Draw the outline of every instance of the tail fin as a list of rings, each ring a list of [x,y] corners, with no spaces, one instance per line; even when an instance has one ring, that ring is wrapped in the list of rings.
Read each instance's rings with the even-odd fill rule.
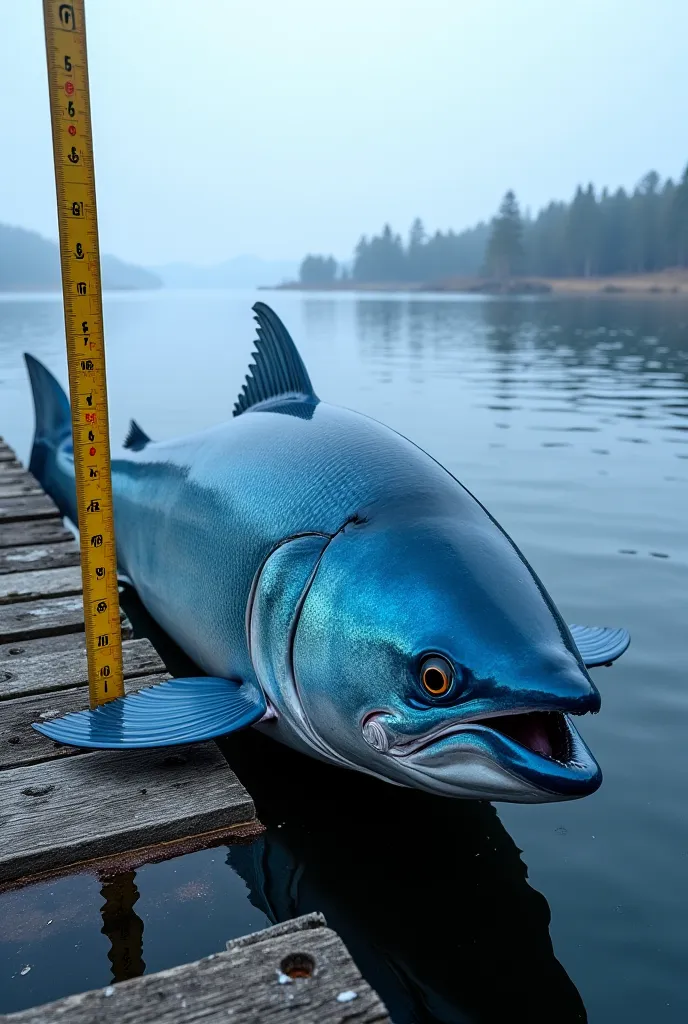
[[[71,434],[71,420],[69,400],[61,386],[53,376],[40,362],[26,352],[24,356],[31,382],[35,412],[35,433],[29,468],[31,472],[66,514],[67,510],[59,499],[61,495],[56,493],[54,474],[57,447]],[[58,492],[63,488],[57,487]]]

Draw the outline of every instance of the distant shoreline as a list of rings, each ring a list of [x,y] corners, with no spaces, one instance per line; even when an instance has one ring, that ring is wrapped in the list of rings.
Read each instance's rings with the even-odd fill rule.
[[[604,277],[549,278],[533,277],[514,278],[502,285],[493,280],[477,277],[460,277],[446,278],[436,282],[365,282],[341,281],[320,285],[286,282],[268,290],[289,290],[309,292],[359,292],[374,293],[409,292],[427,294],[463,294],[509,296],[620,297],[684,297],[688,297],[688,269],[676,269],[633,275],[623,275]]]

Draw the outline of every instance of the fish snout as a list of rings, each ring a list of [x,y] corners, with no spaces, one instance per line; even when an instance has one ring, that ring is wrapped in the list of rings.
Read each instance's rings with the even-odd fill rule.
[[[524,705],[530,705],[533,710],[562,712],[574,715],[580,715],[599,712],[601,705],[600,693],[583,665],[572,655],[561,656],[557,653],[557,657],[547,658],[532,671],[524,673],[523,679],[509,686],[512,702],[516,692],[522,695]]]

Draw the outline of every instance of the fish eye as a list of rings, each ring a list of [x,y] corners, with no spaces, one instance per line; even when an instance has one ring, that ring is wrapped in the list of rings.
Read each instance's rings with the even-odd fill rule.
[[[454,675],[452,667],[446,659],[438,655],[434,655],[424,659],[421,665],[420,677],[423,688],[428,695],[435,698],[446,696],[452,686]]]

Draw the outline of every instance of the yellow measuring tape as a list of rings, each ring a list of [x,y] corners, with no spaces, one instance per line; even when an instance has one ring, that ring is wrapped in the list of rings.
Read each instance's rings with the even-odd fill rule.
[[[43,0],[56,185],[69,376],[85,623],[91,708],[124,695],[119,604],[113,515],[101,281],[87,59],[84,0],[63,3],[58,0]]]

